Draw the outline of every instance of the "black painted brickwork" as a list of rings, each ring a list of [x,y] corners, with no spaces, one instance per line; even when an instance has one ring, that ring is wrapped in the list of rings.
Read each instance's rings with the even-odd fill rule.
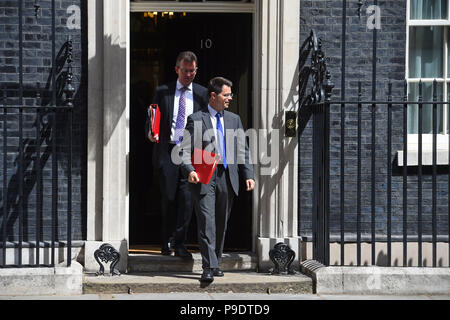
[[[398,101],[403,98],[403,82],[405,76],[406,22],[406,1],[401,0],[377,1],[381,11],[381,30],[377,31],[376,99],[386,100],[389,79],[393,82],[393,97]],[[309,36],[310,30],[314,29],[322,40],[322,46],[326,56],[334,87],[332,100],[341,100],[341,79],[342,1],[332,0],[301,0],[300,25],[300,45]],[[353,101],[357,99],[358,80],[362,80],[363,100],[372,100],[372,63],[373,31],[366,28],[367,17],[366,8],[374,1],[364,1],[360,19],[357,14],[357,1],[347,1],[346,65],[345,76],[345,98]],[[355,239],[356,232],[357,192],[357,105],[347,105],[345,109],[345,190],[344,204],[345,222],[344,227],[346,239]],[[375,217],[377,239],[386,240],[387,230],[387,106],[379,104],[376,108],[376,212]],[[341,105],[333,105],[331,109],[330,168],[330,188],[331,202],[330,225],[332,234],[339,237],[340,229],[341,197],[340,188],[341,174],[340,170],[341,138]],[[402,171],[396,164],[396,150],[403,150],[403,115],[402,106],[396,104],[393,108],[392,145],[392,236],[401,236],[403,232],[403,202]],[[300,149],[300,215],[300,235],[311,237],[312,185],[312,120],[301,136]],[[363,105],[362,112],[362,226],[363,239],[370,239],[371,223],[371,106]],[[446,168],[440,168],[437,180],[437,213],[438,235],[448,235],[448,176]],[[418,221],[417,171],[411,170],[408,176],[408,234],[412,239],[417,235]],[[431,168],[427,166],[424,170],[423,183],[423,235],[431,235]]]
[[[72,192],[72,240],[86,240],[86,191],[87,101],[86,97],[87,81],[87,0],[56,0],[56,46],[55,55],[62,58],[66,51],[62,49],[71,35],[73,43],[73,84],[75,88],[73,122]],[[52,34],[52,0],[39,0],[40,10],[35,18],[34,0],[23,0],[23,17],[22,21],[23,31],[23,86],[24,92],[23,105],[34,106],[38,104],[37,95],[37,82],[41,88],[40,106],[51,106]],[[68,130],[67,115],[59,112],[56,117],[57,157],[53,154],[48,130],[53,120],[53,116],[43,113],[40,129],[43,140],[41,144],[42,180],[43,197],[41,228],[42,240],[51,240],[52,184],[52,164],[55,160],[57,164],[58,194],[57,240],[65,241],[67,232],[67,148],[68,144],[67,135]],[[13,1],[0,0],[0,96],[7,90],[7,100],[0,100],[1,104],[19,106],[19,51],[19,0]],[[24,241],[35,241],[36,223],[36,184],[35,165],[37,137],[36,132],[36,111],[24,111],[23,123],[24,179],[23,215]],[[8,241],[17,241],[19,232],[19,189],[18,185],[19,135],[19,117],[17,109],[9,109],[7,119],[7,180],[8,200],[6,201],[8,210],[7,223]],[[3,109],[0,108],[0,212],[1,229],[5,220],[3,209],[5,203],[3,193]],[[81,11],[80,28],[68,29],[67,19],[74,13],[67,11],[68,6],[77,5]],[[62,67],[57,69],[57,78],[62,79],[67,69],[67,60],[61,59],[56,63]],[[65,94],[58,91],[56,105],[65,105]],[[65,87],[59,83],[57,88]]]

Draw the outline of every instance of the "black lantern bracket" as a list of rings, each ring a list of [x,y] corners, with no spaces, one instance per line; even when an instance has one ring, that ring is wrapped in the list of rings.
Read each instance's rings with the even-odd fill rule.
[[[35,13],[36,20],[38,18],[38,14],[40,10],[39,0],[35,0],[35,1],[34,7]]]
[[[357,13],[359,18],[361,18],[361,11],[363,4],[361,0],[358,0],[357,6],[358,4]]]
[[[96,273],[97,276],[104,275],[104,267],[102,262],[107,263],[111,262],[110,269],[111,276],[118,275],[120,276],[120,272],[115,268],[120,259],[120,255],[118,251],[111,245],[106,243],[100,246],[94,253],[95,259],[100,266],[100,269]]]
[[[276,275],[295,274],[295,272],[292,268],[291,265],[295,258],[295,253],[286,243],[278,242],[274,247],[274,248],[269,251],[269,256],[271,260],[275,266],[271,274]]]

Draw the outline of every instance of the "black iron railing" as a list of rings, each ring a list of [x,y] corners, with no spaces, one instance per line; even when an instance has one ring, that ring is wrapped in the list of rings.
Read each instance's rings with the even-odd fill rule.
[[[51,14],[51,65],[44,86],[24,81],[24,62],[26,38],[23,27],[27,23],[35,23],[29,19],[28,8],[23,0],[17,0],[18,82],[4,82],[0,87],[0,190],[0,251],[0,268],[15,267],[42,267],[53,266],[65,259],[59,252],[63,248],[67,249],[66,256],[67,267],[71,265],[72,235],[72,129],[73,99],[75,90],[72,84],[73,79],[72,64],[72,41],[71,36],[56,54],[56,17],[57,2],[52,0],[49,10]],[[38,15],[40,8],[39,1],[34,2],[35,19],[39,25]],[[63,186],[58,182],[64,180]]]
[[[431,245],[431,263],[433,267],[444,265],[437,259],[447,254],[438,253],[438,243],[446,244],[448,256],[450,257],[450,201],[449,197],[450,191],[450,136],[444,127],[440,135],[448,137],[448,145],[444,146],[448,157],[446,163],[437,164],[438,107],[447,111],[446,123],[450,124],[449,101],[438,100],[437,81],[433,82],[432,101],[423,101],[423,82],[418,83],[419,92],[417,101],[408,101],[408,82],[403,82],[403,96],[395,100],[392,91],[393,84],[389,83],[385,100],[363,100],[362,84],[358,81],[358,98],[332,102],[330,93],[333,87],[319,40],[313,31],[300,50],[299,167],[307,162],[301,156],[304,131],[312,115],[312,188],[307,190],[300,187],[298,199],[302,199],[302,192],[312,192],[311,217],[311,234],[313,246],[313,258],[327,265],[332,264],[330,260],[330,243],[339,244],[341,265],[346,265],[346,244],[353,243],[356,247],[356,265],[362,265],[362,243],[370,244],[370,265],[378,264],[376,246],[380,243],[386,243],[387,251],[384,265],[393,266],[393,243],[402,243],[402,266],[411,266],[410,257],[413,253],[408,251],[408,245],[417,244],[417,266],[424,266],[423,244],[428,241]],[[417,155],[417,163],[408,163],[408,150],[412,148],[408,140],[408,108],[418,106]],[[427,133],[432,136],[431,153],[431,163],[423,164],[424,145],[423,110],[427,104],[432,108],[432,131]],[[300,225],[308,218],[308,212],[302,212],[302,203],[299,203],[299,230],[302,237]],[[299,181],[305,180],[299,170]],[[305,63],[311,55],[311,65]],[[393,207],[393,193],[397,201]],[[436,187],[439,177],[441,188]],[[308,85],[311,91],[306,94]],[[330,185],[334,186],[330,194]],[[392,184],[395,179],[395,190]],[[402,189],[399,194],[399,185]]]
[[[437,116],[438,106],[446,106],[448,111],[449,102],[438,101],[435,81],[432,101],[423,101],[422,94],[422,82],[419,83],[419,94],[418,101],[408,101],[408,84],[404,82],[404,98],[394,101],[392,95],[392,83],[388,84],[388,92],[386,101],[362,101],[361,82],[358,83],[358,101],[330,101],[330,107],[343,105],[347,106],[356,105],[357,109],[356,119],[357,125],[357,151],[356,198],[356,230],[357,266],[361,265],[362,221],[362,207],[370,205],[370,239],[363,240],[371,243],[371,264],[376,265],[376,241],[386,242],[387,251],[386,256],[387,260],[386,265],[392,266],[392,219],[394,214],[402,216],[402,234],[403,266],[408,266],[408,242],[417,242],[417,266],[423,266],[423,244],[425,235],[432,248],[432,266],[436,268],[438,258],[437,249],[438,237],[437,200],[438,196],[437,187],[438,168],[437,159],[437,129],[438,125]],[[418,105],[418,128],[417,163],[408,164],[408,109],[414,105]],[[432,145],[431,149],[432,159],[431,164],[423,165],[424,144],[423,139],[423,107],[427,104],[432,105]],[[371,120],[370,159],[362,157],[362,124],[361,117],[363,107],[369,107],[371,111]],[[382,178],[386,184],[384,199],[385,203],[386,227],[380,236],[376,226],[377,220],[376,205],[379,194],[377,188]],[[392,201],[393,193],[392,184],[394,167],[401,174],[402,186],[402,212],[393,212]],[[340,243],[340,264],[345,266],[345,245],[346,241],[344,224],[349,222],[345,218],[346,212],[341,204],[339,230],[339,238],[333,240]],[[362,188],[362,161],[370,161],[370,203],[363,203]],[[394,159],[393,138],[398,138],[393,135],[393,120],[394,115],[397,119],[402,118],[402,129],[396,128],[395,133],[402,131],[402,158]],[[388,115],[386,126],[381,129],[386,131],[386,141],[381,146],[376,143],[376,137],[381,133],[376,127],[377,110]],[[350,197],[348,188],[344,188],[345,182],[353,178],[344,174],[340,174],[340,188],[339,192],[344,201]],[[345,146],[341,144],[340,149],[340,173],[345,173],[347,160],[355,160],[346,155]],[[431,179],[431,192],[426,195],[423,190],[424,181],[424,170]],[[408,218],[411,213],[408,203],[409,198],[417,199],[417,211],[412,216],[410,222]],[[445,181],[449,186],[450,176],[448,161],[446,165],[440,165],[440,176],[447,174],[449,178]],[[447,234],[439,234],[440,241],[446,243],[450,255],[450,247],[448,243],[449,218],[447,218],[447,228]],[[431,221],[425,221],[423,210],[431,204]],[[386,149],[384,164],[380,162],[377,154],[384,145]],[[331,232],[329,223],[324,226],[328,239]],[[376,170],[380,167],[386,168],[386,174],[380,175]],[[450,217],[450,209],[449,197],[446,193],[448,217]],[[416,182],[408,182],[408,176],[417,176]],[[348,122],[352,120],[348,113],[341,116]],[[329,251],[324,256],[328,258],[323,261],[329,263]],[[446,148],[450,158],[450,141]],[[329,163],[329,150],[324,150]],[[432,231],[424,235],[424,229]],[[345,130],[341,129],[341,136],[345,134]],[[317,112],[321,113],[322,108],[318,107]],[[395,236],[395,241],[399,242],[399,237]],[[329,250],[329,241],[325,250]],[[346,110],[341,109],[341,115]],[[329,132],[329,127],[324,133]]]
[[[26,106],[6,105],[7,90],[3,90],[3,101],[0,105],[1,153],[2,162],[1,169],[2,190],[1,213],[1,237],[0,248],[2,252],[0,260],[0,268],[11,267],[42,267],[55,266],[55,248],[67,248],[67,266],[71,265],[71,222],[72,210],[71,206],[72,186],[72,113],[73,107],[70,102],[65,106],[39,106],[40,98],[38,93],[36,100],[39,104],[35,106]],[[67,185],[67,204],[63,211],[57,200],[61,195],[58,185],[58,180],[63,178],[58,167],[59,161],[65,161]],[[61,227],[58,223],[62,211],[66,215],[67,229],[64,240],[59,234]],[[24,118],[34,118],[35,134],[31,137],[31,131],[24,128]],[[57,121],[63,121],[67,126],[66,137],[62,137],[56,125]],[[50,212],[43,212],[43,202],[49,199],[51,203],[50,208],[46,207]],[[51,184],[43,183],[43,176],[50,174]],[[24,248],[28,248],[28,261],[23,263]],[[51,156],[51,173],[47,172],[49,168],[48,163]],[[49,254],[42,249],[49,250]],[[59,261],[64,258],[59,256]]]

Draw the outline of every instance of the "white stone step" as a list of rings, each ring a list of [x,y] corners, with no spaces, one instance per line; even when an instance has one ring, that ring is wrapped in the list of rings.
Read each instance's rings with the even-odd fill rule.
[[[165,256],[158,254],[135,254],[131,253],[128,257],[128,273],[143,272],[197,272],[202,271],[202,263],[200,253],[193,253],[193,259],[184,259],[173,256]],[[240,252],[238,253],[233,252],[229,253],[224,253],[220,267],[224,271],[256,271],[258,262],[256,254],[249,252]]]

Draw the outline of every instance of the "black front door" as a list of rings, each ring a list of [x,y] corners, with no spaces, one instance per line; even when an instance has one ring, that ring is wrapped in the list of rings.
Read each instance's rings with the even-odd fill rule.
[[[156,86],[176,80],[176,75],[174,69],[176,58],[179,52],[189,50],[195,52],[198,58],[198,71],[195,81],[207,87],[208,80],[215,76],[222,76],[233,81],[233,92],[235,96],[229,110],[241,116],[245,129],[252,128],[252,14],[181,13],[149,13],[131,13],[131,70],[130,153],[130,245],[160,245],[160,196],[158,186],[158,175],[152,166],[152,145],[144,135],[144,125],[146,114],[146,109],[151,101]],[[251,193],[240,194],[234,205],[229,222],[225,250],[235,250],[242,251],[251,250],[252,234]],[[188,244],[195,247],[197,243],[195,214],[193,216],[188,236]]]

